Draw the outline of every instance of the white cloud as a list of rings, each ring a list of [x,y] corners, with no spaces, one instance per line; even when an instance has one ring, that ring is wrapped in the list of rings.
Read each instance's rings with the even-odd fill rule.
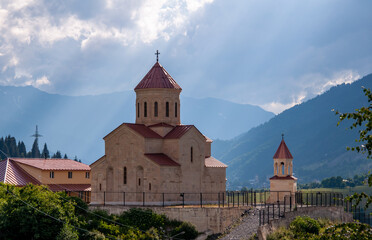
[[[290,108],[303,102],[303,101],[306,97],[306,95],[305,93],[301,93],[301,94],[297,96],[292,98],[293,99],[292,102],[288,103],[282,103],[275,101],[268,103],[260,105],[260,107],[261,107],[267,111],[274,112],[272,113],[278,114],[284,111],[285,110]]]
[[[51,85],[51,83],[45,75],[43,76],[42,77],[37,79],[33,85],[36,87],[39,87],[43,85]]]

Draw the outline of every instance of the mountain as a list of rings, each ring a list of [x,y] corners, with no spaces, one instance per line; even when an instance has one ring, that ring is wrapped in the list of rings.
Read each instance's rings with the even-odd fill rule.
[[[85,163],[92,163],[104,154],[104,142],[102,138],[122,123],[135,121],[135,93],[131,91],[92,96],[66,96],[44,92],[32,87],[20,87],[0,86],[0,136],[13,135],[18,140],[24,141],[29,151],[33,141],[32,135],[35,130],[35,125],[39,126],[40,134],[44,135],[39,139],[40,149],[45,141],[52,153],[59,149],[71,158],[76,155]],[[193,124],[202,132],[211,138],[229,139],[236,136],[272,118],[274,114],[252,105],[231,103],[227,101],[212,98],[200,99],[181,97],[181,121],[185,124]]]
[[[284,133],[284,138],[294,158],[293,162],[295,175],[301,183],[317,180],[332,176],[339,176],[350,177],[357,173],[369,171],[372,166],[372,160],[366,160],[364,155],[345,150],[347,146],[354,146],[358,137],[357,129],[350,130],[351,121],[344,121],[337,127],[338,117],[332,109],[342,112],[352,112],[357,108],[368,104],[367,99],[362,90],[362,86],[372,88],[372,74],[350,84],[343,84],[332,88],[326,92],[306,102],[288,109],[265,123],[231,140],[225,141],[215,141],[212,145],[213,155],[228,165],[227,176],[231,188],[256,183],[256,187],[268,186],[268,178],[273,175],[273,156],[281,141],[281,134]]]

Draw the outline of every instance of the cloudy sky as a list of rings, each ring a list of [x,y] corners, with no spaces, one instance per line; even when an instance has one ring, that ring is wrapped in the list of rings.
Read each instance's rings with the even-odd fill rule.
[[[0,0],[0,84],[18,86],[31,85],[47,92],[68,95],[87,95],[132,90],[155,62],[154,52],[158,49],[161,53],[160,62],[183,88],[183,95],[200,98],[213,97],[241,103],[255,104],[276,113],[315,96],[338,84],[351,82],[372,72],[372,1],[368,0],[306,0],[300,1],[272,0],[86,0]]]

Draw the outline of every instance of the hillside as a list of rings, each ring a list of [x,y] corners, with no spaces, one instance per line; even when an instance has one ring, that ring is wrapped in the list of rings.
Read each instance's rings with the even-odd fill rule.
[[[342,112],[350,112],[359,107],[367,104],[367,100],[362,91],[362,86],[372,89],[372,75],[369,75],[351,84],[345,84],[334,87],[328,91],[304,103],[295,106],[274,117],[269,121],[249,131],[230,141],[215,141],[212,146],[214,155],[221,160],[229,165],[227,175],[231,187],[249,185],[249,181],[257,177],[260,180],[256,187],[268,186],[268,179],[273,173],[273,156],[281,140],[281,134],[285,133],[285,140],[294,158],[294,169],[295,175],[302,183],[315,180],[320,180],[326,177],[335,176],[350,176],[371,169],[372,165],[363,155],[347,151],[345,146],[352,146],[358,136],[356,131],[347,129],[349,125],[346,121],[337,127],[338,118],[331,109],[336,109]]]
[[[31,148],[33,140],[31,136],[35,130],[35,125],[39,126],[40,133],[44,136],[39,139],[40,149],[46,141],[50,151],[62,150],[72,158],[76,155],[85,163],[90,163],[96,160],[104,154],[104,146],[103,137],[123,122],[134,122],[135,118],[135,95],[133,91],[124,92],[93,96],[84,96],[72,97],[46,93],[32,87],[12,87],[0,86],[0,136],[5,136],[9,134],[25,142],[27,149]],[[270,119],[275,115],[256,106],[233,103],[217,99],[196,99],[185,97],[181,99],[181,121],[185,124],[193,124],[206,135],[212,138],[228,139],[236,136]]]

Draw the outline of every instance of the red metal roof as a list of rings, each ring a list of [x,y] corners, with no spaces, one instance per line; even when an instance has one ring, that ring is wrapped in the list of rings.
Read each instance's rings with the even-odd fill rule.
[[[91,191],[91,184],[48,184],[49,189],[54,192],[59,191],[67,191],[71,192],[84,191]]]
[[[18,166],[16,162],[11,160],[12,159],[8,159],[0,162],[0,178],[1,176],[0,181],[6,183],[12,184],[18,186],[24,186],[30,183],[37,185],[41,184],[38,180],[33,177],[23,169],[19,166]]]
[[[223,163],[211,156],[210,157],[206,157],[205,160],[205,167],[214,167],[227,168],[227,165]]]
[[[130,128],[141,135],[142,136],[146,138],[162,138],[161,136],[152,130],[148,127],[143,124],[124,123],[123,123],[108,134],[102,139],[104,139],[113,133],[122,126],[124,125]]]
[[[160,63],[156,62],[154,65],[141,81],[139,83],[135,88],[134,90],[140,89],[153,88],[168,88],[182,90],[181,88],[165,69],[162,67]]]
[[[84,164],[70,159],[55,159],[33,158],[11,158],[10,160],[30,166],[43,170],[75,170],[90,171],[90,169],[89,165]]]
[[[169,124],[165,123],[161,122],[163,123],[159,123],[147,126],[151,128],[152,127],[173,127],[171,128],[175,127]]]
[[[291,180],[289,179],[297,180],[297,178],[293,176],[288,176],[290,175],[286,176],[276,176],[278,175],[271,177],[270,180]]]
[[[166,155],[162,153],[157,153],[153,154],[144,154],[146,157],[159,165],[164,166],[180,166],[180,164],[179,164]]]
[[[188,131],[194,126],[192,125],[179,125],[175,127],[163,138],[168,139],[178,139],[180,138]]]
[[[283,139],[280,144],[273,158],[276,159],[293,159],[293,158],[284,140],[285,139]]]

